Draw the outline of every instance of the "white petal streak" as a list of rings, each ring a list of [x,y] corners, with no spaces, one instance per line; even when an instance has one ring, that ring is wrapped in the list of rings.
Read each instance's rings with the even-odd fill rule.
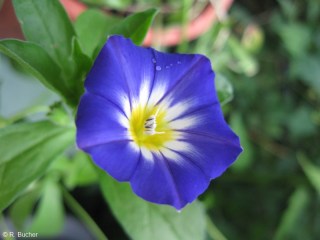
[[[119,95],[121,106],[125,114],[128,118],[131,116],[130,104],[129,99],[127,95],[122,93],[123,94],[119,94]]]
[[[175,152],[167,148],[163,148],[162,150],[161,148],[161,152],[166,159],[171,160],[177,162],[181,161],[183,160],[181,156]]]
[[[118,113],[114,113],[116,114],[116,118],[120,125],[128,129],[129,129],[129,120],[122,114],[124,113],[116,112]]]
[[[163,83],[166,81],[162,81],[162,83],[155,83],[155,85],[153,87],[148,103],[149,105],[153,105],[157,103],[164,95],[167,90],[167,86]]]
[[[187,155],[191,155],[191,157],[195,157],[199,155],[198,151],[196,149],[193,145],[189,143],[184,141],[175,140],[166,143],[165,146],[166,149],[171,150],[174,152],[183,154]]]
[[[184,141],[173,140],[173,141],[166,142],[164,146],[167,148],[171,149],[178,152],[184,152],[186,153],[195,151],[193,145]]]
[[[166,119],[167,121],[171,121],[174,119],[178,118],[183,114],[189,109],[190,109],[192,105],[191,106],[192,100],[188,99],[190,100],[188,100],[181,102],[178,103],[172,106],[168,107],[167,106]],[[165,103],[166,106],[170,105],[167,103]]]
[[[185,130],[189,128],[195,127],[197,125],[201,124],[202,121],[201,116],[192,115],[194,116],[190,116],[178,119],[170,122],[169,125],[172,129],[181,130]]]
[[[141,147],[141,151],[142,155],[145,159],[149,161],[153,161],[153,156],[151,151],[144,147]]]
[[[150,93],[150,82],[152,81],[144,80],[141,85],[139,95],[139,103],[143,105],[141,106],[145,106],[147,103]]]
[[[134,142],[130,142],[129,144],[130,148],[132,148],[133,151],[138,152],[140,151],[140,149],[138,145]]]

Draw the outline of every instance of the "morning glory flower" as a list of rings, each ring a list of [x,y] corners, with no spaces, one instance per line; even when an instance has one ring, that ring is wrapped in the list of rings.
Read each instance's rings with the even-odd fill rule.
[[[136,194],[146,200],[160,204],[168,204],[180,209],[197,198],[208,187],[210,180],[219,176],[233,163],[242,150],[238,138],[225,122],[214,86],[214,75],[210,62],[206,57],[196,54],[169,54],[160,52],[153,49],[135,46],[130,40],[120,36],[111,36],[100,52],[85,82],[85,92],[80,101],[76,119],[78,147],[89,154],[97,165],[118,181],[128,181]]]

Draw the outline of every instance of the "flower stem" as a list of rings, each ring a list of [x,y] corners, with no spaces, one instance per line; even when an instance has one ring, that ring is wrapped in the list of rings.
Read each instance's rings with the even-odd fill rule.
[[[101,240],[108,240],[108,238],[107,237],[90,216],[76,200],[67,190],[63,188],[62,193],[63,191],[64,199],[65,199],[67,204],[70,208],[82,221],[92,233],[93,234],[95,235],[96,239]]]
[[[215,240],[227,240],[227,239],[216,226],[212,221],[210,217],[208,215],[206,218],[207,227],[207,231],[210,237]]]

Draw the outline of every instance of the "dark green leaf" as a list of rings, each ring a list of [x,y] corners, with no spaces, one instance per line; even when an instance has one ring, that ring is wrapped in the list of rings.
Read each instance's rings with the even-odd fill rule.
[[[70,58],[72,51],[72,39],[75,35],[72,25],[67,15],[59,1],[55,0],[13,0],[15,11],[23,31],[24,35],[27,40],[38,44],[44,48],[64,69],[68,74],[72,66],[69,65],[73,63]]]
[[[306,55],[305,56],[294,59],[293,58],[293,63],[290,68],[290,72],[294,78],[295,77],[296,77],[300,79],[305,83],[312,88],[319,94],[320,94],[320,83],[319,79],[320,73],[320,59],[319,55]]]
[[[90,69],[92,62],[90,58],[86,55],[83,52],[79,44],[78,40],[74,37],[72,44],[72,57],[75,63],[76,63],[76,67],[74,73],[75,74],[71,77],[75,80],[71,82],[70,89],[73,89],[74,93],[74,100],[75,100],[77,104],[79,100],[84,91],[84,81],[85,77]]]
[[[75,28],[78,38],[79,42],[84,53],[89,56],[93,57],[98,48],[100,50],[101,47],[105,42],[107,38],[107,33],[116,23],[119,19],[112,17],[107,15],[101,11],[93,9],[89,9],[80,15],[77,19],[75,23]]]
[[[74,132],[72,128],[57,126],[47,121],[42,122],[15,124],[2,129],[0,129],[0,150],[1,154],[0,159],[0,211],[7,207],[30,183],[44,174],[51,162],[69,146],[74,142]]]
[[[65,84],[61,78],[61,71],[59,67],[46,52],[39,46],[33,43],[29,42],[25,42],[17,40],[2,40],[0,43],[0,51],[17,62],[23,67],[31,74],[43,83],[47,87],[65,98],[69,94]]]
[[[320,194],[320,166],[317,166],[310,162],[306,157],[306,156],[301,153],[300,152],[297,156],[300,164],[301,165],[303,170],[310,182],[314,187],[319,194]]]
[[[298,235],[301,230],[299,226],[299,220],[303,218],[303,214],[309,202],[310,198],[307,191],[304,187],[298,187],[295,192],[291,195],[288,206],[283,215],[279,226],[276,232],[275,237],[276,240],[289,239],[295,239],[293,238]],[[297,239],[302,239],[298,237]]]
[[[164,240],[162,239],[173,240],[181,239],[185,240],[204,239],[205,235],[205,227],[206,223],[204,210],[202,206],[199,202],[195,202],[178,212],[171,207],[162,205],[153,204],[145,201],[133,194],[129,184],[117,182],[101,170],[99,170],[102,190],[103,194],[109,205],[114,215],[131,238],[135,240]]]
[[[110,34],[119,34],[129,38],[136,44],[138,45],[142,44],[148,30],[151,25],[154,18],[158,11],[155,9],[149,9],[149,10],[131,15],[130,16],[126,18],[118,24],[111,30]]]

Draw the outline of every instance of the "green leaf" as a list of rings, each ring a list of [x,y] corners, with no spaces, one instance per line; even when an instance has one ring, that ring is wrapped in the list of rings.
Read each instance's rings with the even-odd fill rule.
[[[61,77],[61,71],[59,67],[52,59],[45,50],[44,50],[39,46],[33,43],[29,42],[25,42],[17,40],[2,40],[0,43],[0,51],[20,64],[27,71],[39,80],[40,80],[43,85],[57,93],[63,97],[65,97],[68,95],[68,91]]]
[[[67,169],[65,181],[68,188],[73,188],[77,186],[85,186],[96,182],[97,180],[97,174],[93,165],[89,156],[80,151],[76,153],[76,154],[73,158],[70,163],[69,169]]]
[[[320,82],[318,76],[320,76],[320,59],[319,55],[313,54],[314,55],[309,54],[311,55],[305,55],[305,56],[293,59],[293,63],[290,67],[290,74],[294,77],[296,77],[300,79],[305,83],[311,88],[313,88],[319,95],[320,93]]]
[[[43,175],[50,164],[55,158],[65,150],[68,146],[74,142],[74,129],[58,126],[46,121],[34,123],[27,123],[15,124],[2,129],[0,129],[0,150],[1,154],[0,159],[0,211],[7,207],[30,183]]]
[[[290,198],[288,207],[285,211],[283,215],[279,226],[276,232],[274,240],[291,239],[301,239],[301,237],[296,237],[299,233],[301,230],[299,224],[299,220],[304,218],[304,212],[310,200],[310,198],[307,191],[304,187],[298,187],[295,192],[294,192]]]
[[[284,46],[289,53],[294,57],[298,57],[302,56],[307,52],[309,47],[310,47],[312,37],[312,33],[311,28],[307,25],[302,24],[298,22],[291,22],[293,23],[284,24],[286,23],[277,24],[275,28],[280,36]]]
[[[27,218],[31,216],[32,212],[33,209],[40,196],[40,188],[35,188],[25,194],[19,198],[13,204],[10,208],[10,218],[12,221],[16,230],[25,231],[26,229],[26,222]]]
[[[40,203],[36,211],[33,222],[30,228],[28,228],[28,232],[35,232],[42,236],[52,236],[56,235],[62,231],[64,224],[64,210],[61,191],[57,183],[51,180],[47,180],[47,183],[45,184],[43,194],[40,200]]]
[[[147,202],[136,196],[132,191],[128,183],[119,183],[113,179],[100,169],[100,181],[103,194],[109,205],[114,215],[127,233],[133,240],[164,240],[162,239],[173,240],[181,239],[185,240],[204,239],[205,235],[206,220],[203,206],[197,201],[186,207],[180,212],[178,212],[171,207],[162,205],[158,205]]]
[[[88,4],[99,5],[107,7],[114,9],[123,9],[127,7],[129,7],[132,2],[132,0],[81,0],[84,2]]]
[[[257,61],[254,58],[241,44],[238,40],[238,39],[234,37],[230,37],[228,40],[228,45],[233,56],[234,56],[235,60],[230,66],[233,70],[237,72],[246,74],[248,76],[252,76],[256,74],[258,70],[259,66]]]
[[[217,74],[215,80],[215,85],[218,93],[218,97],[221,105],[223,105],[229,102],[233,99],[233,88],[231,84],[225,76],[220,74]]]
[[[70,89],[73,89],[74,93],[74,98],[76,102],[76,106],[77,105],[81,95],[83,94],[84,90],[84,81],[85,77],[90,69],[92,62],[90,58],[85,54],[83,52],[77,39],[73,37],[72,48],[72,59],[73,57],[75,64],[76,62],[76,66],[73,77],[74,81],[71,81]]]
[[[13,4],[15,9],[16,14],[22,28],[25,37],[28,41],[36,43],[43,47],[65,70],[68,69],[70,70],[69,65],[72,64],[70,58],[72,51],[72,39],[75,35],[72,25],[67,15],[59,1],[55,0],[13,0]]]
[[[302,168],[310,182],[314,187],[319,194],[320,194],[320,166],[317,166],[313,164],[308,160],[304,154],[300,153],[297,156],[297,157]]]
[[[90,57],[94,57],[94,52],[95,54],[98,48],[99,51],[101,47],[107,39],[107,33],[120,19],[113,17],[107,15],[101,11],[93,9],[89,9],[80,15],[77,19],[75,23],[75,28],[78,38],[79,42],[84,53]]]
[[[152,22],[158,11],[155,9],[149,9],[149,10],[131,15],[125,19],[115,26],[114,27],[109,34],[119,34],[131,39],[134,43],[138,45],[142,44],[143,41],[150,26],[151,26]]]

